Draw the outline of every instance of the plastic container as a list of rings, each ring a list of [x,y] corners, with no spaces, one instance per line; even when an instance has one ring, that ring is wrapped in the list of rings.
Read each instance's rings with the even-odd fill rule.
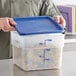
[[[37,17],[33,17],[19,18],[14,18],[15,22],[16,20],[17,26],[16,24],[15,29],[18,31],[11,32],[11,41],[13,48],[13,60],[14,64],[15,64],[21,68],[26,71],[35,70],[53,69],[56,69],[61,67],[62,61],[62,52],[64,44],[64,36],[63,32],[64,32],[63,28],[58,24],[51,18],[46,16],[41,16]]]

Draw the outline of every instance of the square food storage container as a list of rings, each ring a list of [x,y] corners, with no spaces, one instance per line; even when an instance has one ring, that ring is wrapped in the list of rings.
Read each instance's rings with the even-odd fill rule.
[[[17,24],[15,27],[16,31],[11,32],[11,42],[13,49],[13,63],[17,65],[19,67],[26,71],[35,70],[53,69],[57,69],[61,67],[62,61],[62,52],[64,45],[64,29],[51,18],[48,16],[38,16],[36,17],[32,17],[18,18],[14,18],[14,19]]]

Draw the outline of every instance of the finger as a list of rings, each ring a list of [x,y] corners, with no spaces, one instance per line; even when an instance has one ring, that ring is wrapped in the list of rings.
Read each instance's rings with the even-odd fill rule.
[[[55,21],[58,22],[58,21],[57,17],[54,17]]]
[[[57,23],[60,23],[60,17],[58,16],[54,18]]]
[[[11,27],[12,28],[8,28],[5,26],[1,28],[3,29],[2,30],[5,32],[11,31],[15,30],[15,29]]]
[[[61,17],[60,18],[60,23],[65,29],[66,24],[65,19]]]
[[[9,24],[12,26],[16,25],[16,22],[11,18],[9,18]]]

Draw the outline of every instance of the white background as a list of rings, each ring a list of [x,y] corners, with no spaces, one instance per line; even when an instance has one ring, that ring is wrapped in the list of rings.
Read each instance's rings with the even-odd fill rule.
[[[68,5],[66,4],[71,5],[76,5],[76,0],[53,0],[54,4],[57,5]]]

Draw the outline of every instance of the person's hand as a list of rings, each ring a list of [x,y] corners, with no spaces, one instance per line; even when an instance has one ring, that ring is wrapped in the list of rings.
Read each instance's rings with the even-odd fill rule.
[[[57,16],[53,18],[55,19],[55,21],[59,23],[64,29],[66,25],[65,19],[61,16]]]
[[[4,31],[5,32],[11,31],[15,29],[14,28],[13,26],[17,24],[15,22],[12,18],[6,17],[2,18],[0,18],[0,29]]]

